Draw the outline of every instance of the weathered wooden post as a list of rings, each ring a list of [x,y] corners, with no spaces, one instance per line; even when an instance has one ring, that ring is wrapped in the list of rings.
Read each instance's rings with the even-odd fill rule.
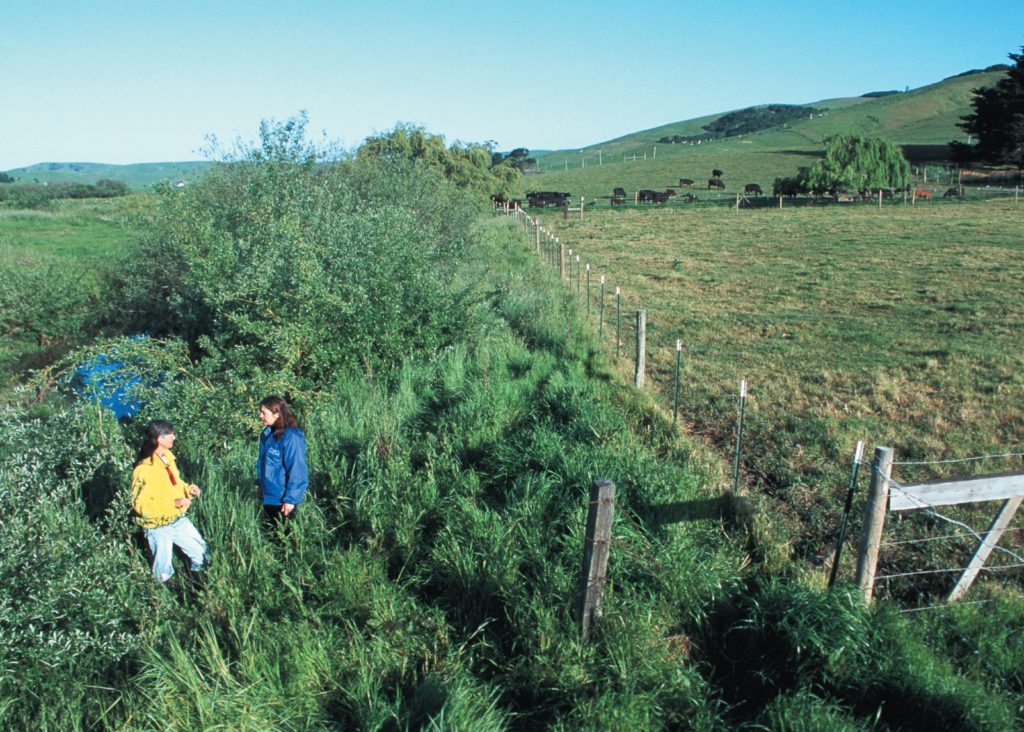
[[[880,188],[878,192],[878,206],[880,210],[882,209],[882,205],[883,197],[882,189]]]
[[[872,466],[872,476],[864,516],[864,522],[857,563],[856,581],[866,603],[870,603],[872,599],[874,581],[881,538],[888,504],[889,490],[893,453],[893,448],[878,446],[875,450]]]
[[[560,282],[565,281],[565,269],[566,263],[565,252],[565,248],[563,244],[559,242],[558,247],[558,260],[559,276]]]
[[[779,202],[779,209],[781,210],[783,207],[783,195],[779,194],[778,198]]]
[[[535,222],[535,241],[536,251],[539,255],[541,252],[541,224],[538,218]]]
[[[607,576],[607,571],[615,495],[615,483],[608,479],[593,480],[590,490],[579,594],[578,616],[581,628],[582,640],[587,641],[591,622],[600,616],[600,607],[603,589]]]
[[[644,385],[645,360],[646,340],[646,310],[637,310],[636,345],[635,386],[641,389]]]

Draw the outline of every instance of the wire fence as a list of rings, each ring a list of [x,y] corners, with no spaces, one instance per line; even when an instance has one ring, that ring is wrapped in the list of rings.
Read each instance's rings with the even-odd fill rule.
[[[559,279],[589,316],[596,319],[599,338],[614,352],[616,359],[632,359],[640,371],[643,345],[639,339],[640,320],[632,317],[633,311],[644,312],[642,305],[620,286],[611,284],[607,275],[598,273],[581,252],[565,247],[556,235],[519,207],[513,206],[503,210],[507,215],[521,222],[531,237],[536,253],[559,275]],[[896,552],[897,556],[887,558],[885,571],[874,578],[885,585],[885,594],[891,598],[919,595],[920,584],[913,584],[904,593],[893,593],[892,582],[907,581],[912,583],[926,577],[947,577],[968,570],[963,562],[945,566],[894,566],[894,558],[906,563],[915,559],[907,552],[942,541],[966,542],[960,553],[970,550],[965,544],[984,540],[984,532],[917,499],[920,520],[902,519],[896,527],[906,536],[908,526],[915,526],[916,537],[890,539],[880,545]],[[932,467],[1024,458],[1023,451],[960,458],[893,462],[894,467]],[[676,345],[675,373],[665,366],[669,359],[661,358],[652,365],[644,359],[643,365],[667,393],[677,395],[679,386],[679,350],[682,340],[672,339]],[[1011,549],[996,544],[994,550],[1009,561],[1003,564],[983,567],[979,570],[989,575],[1006,573],[1016,580],[1024,567],[1024,548]],[[741,463],[743,409],[747,382],[743,379],[736,404],[736,422],[733,484],[735,490]],[[905,492],[904,485],[887,477],[889,490],[895,493]],[[933,526],[955,526],[957,531],[936,536]],[[672,411],[673,424],[677,423],[678,397],[674,396]],[[1012,535],[1024,530],[1020,528],[1009,528],[1003,534]],[[576,210],[583,216],[585,203]]]

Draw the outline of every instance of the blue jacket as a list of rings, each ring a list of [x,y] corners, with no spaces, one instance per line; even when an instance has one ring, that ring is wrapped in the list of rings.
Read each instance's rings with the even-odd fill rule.
[[[308,472],[306,460],[306,441],[302,431],[294,427],[287,427],[278,439],[273,436],[271,428],[267,426],[261,434],[257,470],[257,480],[264,505],[281,505],[286,502],[297,506],[303,500],[308,484]]]

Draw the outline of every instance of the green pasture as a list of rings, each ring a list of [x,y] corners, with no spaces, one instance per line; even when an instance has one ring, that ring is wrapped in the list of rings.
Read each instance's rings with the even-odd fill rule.
[[[44,162],[5,171],[17,183],[78,183],[93,184],[104,179],[121,181],[134,190],[142,190],[161,182],[174,183],[180,181],[193,182],[200,178],[211,165],[209,161],[183,161],[173,162],[139,163],[122,165],[99,163]]]
[[[897,461],[933,461],[1017,452],[1024,446],[1024,339],[1018,326],[1024,316],[1021,275],[1024,270],[1024,206],[1011,198],[975,204],[842,208],[735,210],[730,208],[590,210],[583,221],[542,215],[542,222],[591,269],[591,317],[597,327],[600,276],[605,275],[606,341],[615,339],[615,287],[621,287],[623,378],[630,378],[636,309],[647,310],[649,380],[665,408],[671,410],[676,340],[682,340],[680,418],[685,429],[716,445],[723,461],[731,463],[740,379],[749,385],[743,456],[743,484],[776,502],[774,514],[799,557],[821,563],[829,554],[856,442],[894,447]],[[1021,459],[953,465],[899,466],[893,478],[905,482],[943,475],[1021,470]],[[573,267],[566,287],[575,292],[577,274]],[[581,306],[586,298],[585,273],[580,278]]]
[[[658,144],[659,137],[700,135],[702,126],[722,115],[715,115],[662,126],[571,151],[554,151],[537,156],[542,172],[525,177],[525,190],[558,190],[589,198],[608,197],[614,187],[623,187],[630,193],[643,188],[659,190],[678,185],[680,177],[695,180],[694,192],[704,200],[731,198],[748,183],[759,183],[767,193],[776,178],[796,175],[800,166],[810,166],[823,152],[825,139],[840,133],[882,138],[903,145],[912,145],[925,159],[928,146],[945,146],[949,141],[964,138],[957,124],[969,109],[972,88],[991,85],[1005,72],[995,71],[955,77],[918,89],[878,98],[856,97],[808,103],[825,112],[782,128],[773,128],[756,133],[695,144]],[[929,173],[929,187],[941,194],[950,183],[949,175],[938,166]],[[725,194],[707,191],[707,182],[713,169],[724,171]]]
[[[131,274],[117,271],[116,266],[123,256],[137,241],[152,200],[147,194],[112,199],[62,200],[51,211],[0,210],[0,332],[3,336],[0,352],[0,369],[7,383],[18,371],[43,365],[47,360],[97,330],[111,301],[110,290],[113,280]]]

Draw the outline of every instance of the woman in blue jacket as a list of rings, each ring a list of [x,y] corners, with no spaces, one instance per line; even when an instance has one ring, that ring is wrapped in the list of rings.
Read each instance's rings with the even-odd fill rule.
[[[257,468],[257,481],[263,506],[265,520],[272,525],[292,517],[296,508],[304,498],[308,484],[308,472],[306,458],[306,441],[303,433],[298,427],[297,420],[284,399],[277,396],[269,396],[260,402],[259,416],[265,427],[260,436],[259,454]]]

